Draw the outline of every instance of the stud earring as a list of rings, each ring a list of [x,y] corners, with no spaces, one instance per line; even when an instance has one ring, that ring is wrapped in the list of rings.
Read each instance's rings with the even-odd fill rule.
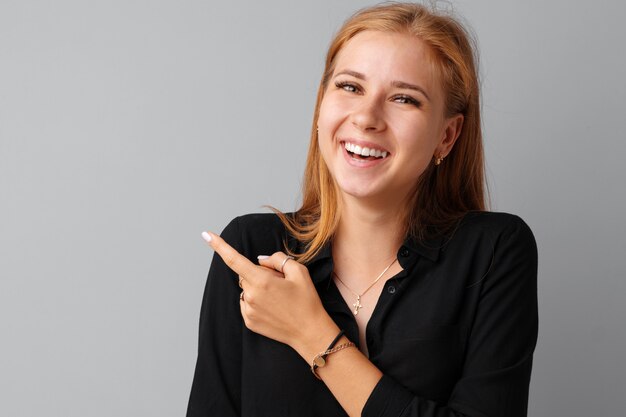
[[[435,160],[434,164],[437,166],[439,166],[444,159],[446,157],[440,156],[438,157],[436,157]]]

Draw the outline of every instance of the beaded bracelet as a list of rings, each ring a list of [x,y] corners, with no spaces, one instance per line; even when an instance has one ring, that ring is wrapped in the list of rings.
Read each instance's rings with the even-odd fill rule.
[[[331,354],[350,347],[354,347],[356,345],[354,343],[350,342],[336,346],[335,345],[340,339],[344,334],[344,330],[341,330],[339,333],[324,352],[322,352],[315,356],[312,363],[311,370],[315,377],[321,380],[320,376],[316,373],[317,368],[325,366],[326,362],[326,357]]]

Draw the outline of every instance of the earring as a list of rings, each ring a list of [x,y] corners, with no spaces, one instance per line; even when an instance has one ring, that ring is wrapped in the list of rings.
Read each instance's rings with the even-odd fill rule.
[[[444,159],[446,157],[440,156],[438,157],[436,157],[435,160],[434,164],[437,166],[439,166]]]

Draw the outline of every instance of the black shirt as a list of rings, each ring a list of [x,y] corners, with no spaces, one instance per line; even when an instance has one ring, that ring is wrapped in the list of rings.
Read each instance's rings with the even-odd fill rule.
[[[363,410],[362,416],[479,417],[526,417],[533,352],[537,338],[537,248],[532,232],[520,218],[509,214],[481,212],[467,214],[450,238],[420,242],[409,237],[396,254],[403,270],[386,282],[367,326],[367,346],[370,361],[385,374],[374,389]],[[248,330],[241,319],[237,276],[215,255],[209,273],[201,309],[198,357],[187,413],[187,417],[204,416],[331,417],[347,415],[322,381],[313,376],[307,363],[290,347]],[[298,245],[274,214],[253,214],[236,218],[223,230],[222,237],[254,263],[258,255],[269,255],[284,248],[283,242],[297,249]],[[333,265],[329,244],[307,265],[325,309],[352,342],[358,343],[358,328],[354,317],[331,277]]]

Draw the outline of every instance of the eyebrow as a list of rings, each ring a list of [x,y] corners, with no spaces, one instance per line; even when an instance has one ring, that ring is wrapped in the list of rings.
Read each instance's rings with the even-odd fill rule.
[[[394,81],[390,84],[397,88],[414,90],[419,92],[425,96],[429,101],[430,98],[424,89],[417,85],[401,81]],[[341,75],[349,75],[362,80],[366,80],[365,75],[356,71],[350,70],[344,70],[337,73],[334,77]]]

